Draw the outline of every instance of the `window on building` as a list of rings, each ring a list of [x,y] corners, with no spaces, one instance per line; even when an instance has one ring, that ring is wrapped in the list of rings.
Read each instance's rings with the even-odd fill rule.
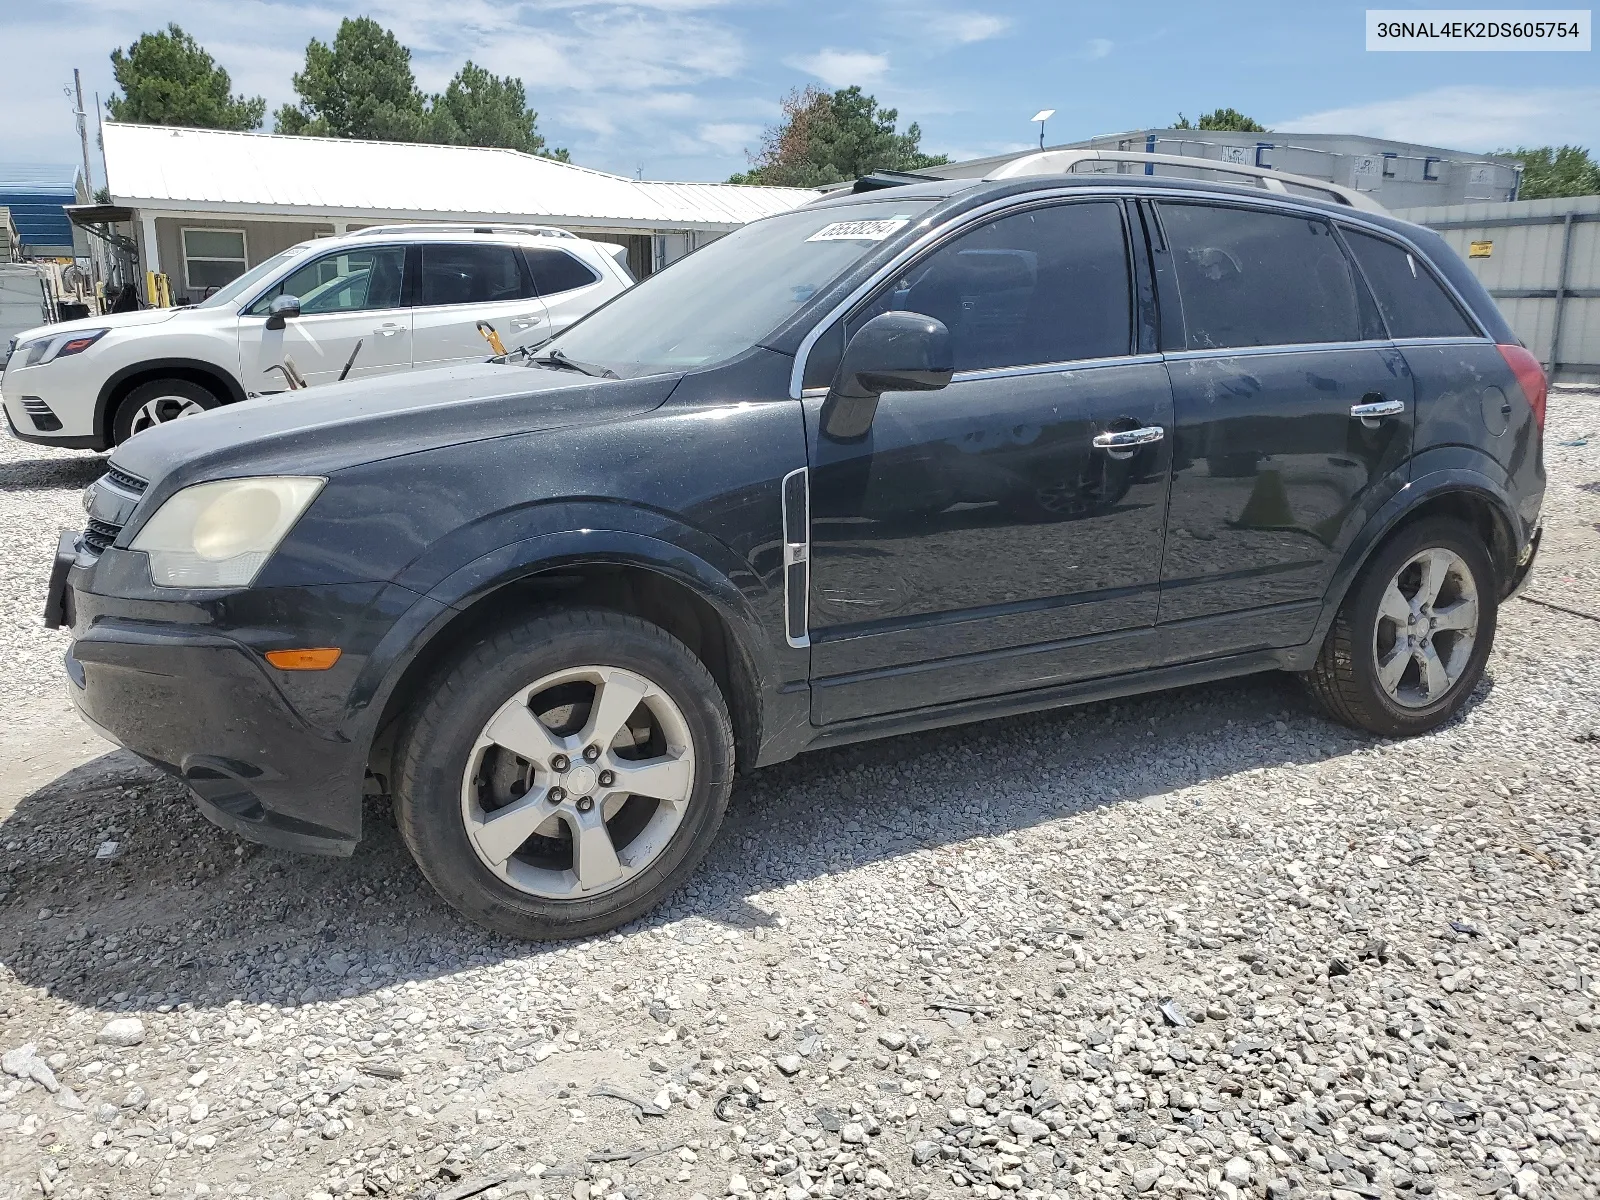
[[[1328,225],[1321,220],[1239,208],[1183,203],[1162,203],[1159,212],[1173,255],[1189,349],[1201,349],[1353,341],[1363,335],[1359,301],[1350,265]]]
[[[1382,157],[1382,173],[1384,178],[1392,178],[1396,177],[1396,161],[1398,154],[1391,152],[1385,152]]]
[[[1344,236],[1372,292],[1391,338],[1471,336],[1474,331],[1460,310],[1424,264],[1406,249],[1390,241],[1345,227]]]
[[[243,230],[184,228],[182,234],[186,287],[193,291],[206,291],[222,287],[244,273],[247,268],[246,238]]]
[[[524,255],[531,271],[536,289],[540,296],[549,296],[587,286],[597,281],[598,277],[591,268],[564,251],[553,247],[535,246],[524,248]]]
[[[1428,181],[1437,181],[1440,179],[1439,166],[1442,160],[1434,157],[1427,157],[1424,162],[1424,179]]]
[[[513,247],[501,245],[429,245],[423,245],[420,306],[429,306],[507,301],[526,299],[534,295],[532,284]]]

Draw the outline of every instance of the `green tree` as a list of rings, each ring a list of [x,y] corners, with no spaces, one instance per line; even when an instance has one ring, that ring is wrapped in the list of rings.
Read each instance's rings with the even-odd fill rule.
[[[1267,128],[1239,111],[1230,107],[1217,109],[1209,113],[1201,114],[1196,124],[1192,124],[1180,111],[1176,122],[1170,128],[1186,130],[1191,129],[1218,131],[1251,132],[1270,132]]]
[[[504,148],[569,161],[566,149],[549,149],[537,126],[538,113],[528,108],[524,85],[519,78],[497,76],[469,60],[441,94],[432,98],[429,126],[432,140],[442,143]]]
[[[106,109],[114,121],[233,130],[256,129],[262,122],[266,108],[265,98],[230,95],[231,78],[196,41],[174,22],[164,32],[144,33],[125,52],[119,47],[110,53],[115,79],[124,94],[107,100]]]
[[[915,121],[902,132],[897,131],[898,111],[879,108],[876,99],[854,85],[831,93],[813,86],[791,92],[782,102],[784,120],[765,131],[760,151],[750,156],[751,170],[732,176],[729,182],[778,186],[811,187],[854,179],[877,170],[913,171],[950,162],[948,156],[924,154],[920,148],[921,129]]]
[[[408,51],[391,32],[369,17],[342,20],[331,47],[314,38],[307,45],[305,69],[293,76],[293,86],[300,99],[299,106],[283,105],[276,114],[276,130],[281,133],[403,141],[423,141],[430,120],[422,92],[417,88]]]
[[[1600,163],[1595,162],[1586,148],[1570,145],[1557,147],[1519,148],[1513,151],[1502,150],[1497,153],[1521,160],[1524,169],[1518,192],[1518,199],[1535,199],[1600,194]]]

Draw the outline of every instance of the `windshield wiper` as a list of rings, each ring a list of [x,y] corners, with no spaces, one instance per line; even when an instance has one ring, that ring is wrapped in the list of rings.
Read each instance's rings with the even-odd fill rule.
[[[527,361],[534,364],[555,369],[573,370],[592,377],[614,379],[620,378],[614,371],[599,365],[580,362],[570,358],[556,346],[541,354],[535,355],[530,354]]]

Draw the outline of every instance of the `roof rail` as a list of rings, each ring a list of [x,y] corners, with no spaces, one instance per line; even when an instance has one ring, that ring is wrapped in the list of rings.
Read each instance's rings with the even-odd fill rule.
[[[551,226],[533,224],[408,222],[364,227],[350,232],[350,236],[424,231],[443,232],[515,233],[539,236],[578,239],[576,235],[567,230]]]
[[[1324,180],[1282,172],[1271,169],[1199,157],[1127,151],[1066,149],[1037,152],[1006,162],[984,178],[991,180],[1073,173],[1127,174],[1120,167],[1127,165],[1174,167],[1238,176],[1252,185],[1274,193],[1305,195],[1367,211],[1384,212],[1385,208],[1365,193]],[[1106,163],[1110,169],[1074,172],[1074,168],[1084,163]]]

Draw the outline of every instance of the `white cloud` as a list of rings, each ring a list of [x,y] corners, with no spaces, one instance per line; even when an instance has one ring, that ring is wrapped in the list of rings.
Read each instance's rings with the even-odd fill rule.
[[[936,39],[957,45],[966,45],[996,38],[1009,31],[1013,24],[1011,18],[978,12],[931,13],[924,17],[925,27]]]
[[[856,84],[869,85],[881,79],[889,68],[889,56],[861,51],[848,51],[828,48],[807,56],[797,56],[784,60],[787,64],[815,76],[831,87],[838,88]]]
[[[764,131],[762,125],[736,122],[714,122],[700,125],[696,133],[700,142],[723,154],[738,154],[757,147]]]
[[[1087,50],[1090,57],[1094,59],[1102,59],[1108,57],[1114,49],[1114,42],[1106,38],[1092,38],[1086,44]]]
[[[1463,85],[1440,88],[1404,97],[1327,110],[1268,123],[1286,132],[1347,133],[1485,152],[1505,147],[1570,143],[1593,146],[1600,143],[1600,88],[1522,89]]]

